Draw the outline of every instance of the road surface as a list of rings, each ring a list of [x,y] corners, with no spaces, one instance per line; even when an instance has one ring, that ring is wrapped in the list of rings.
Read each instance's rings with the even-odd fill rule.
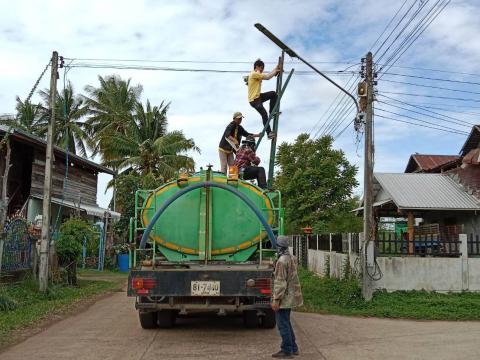
[[[100,300],[85,311],[54,324],[49,328],[0,354],[0,360],[33,359],[37,360],[76,359],[88,360],[93,359],[130,359],[134,360],[149,359],[210,359],[214,360],[259,359],[271,359],[271,354],[278,349],[279,339],[276,330],[243,329],[241,318],[198,318],[180,319],[176,328],[168,330],[141,330],[133,302],[125,293],[116,293],[111,296]],[[480,359],[480,322],[427,322],[364,318],[355,318],[317,314],[295,313],[293,319],[301,354],[297,359],[470,359]]]

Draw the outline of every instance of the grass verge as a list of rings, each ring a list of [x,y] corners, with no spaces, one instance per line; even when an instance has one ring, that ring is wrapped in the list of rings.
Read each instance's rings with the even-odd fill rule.
[[[370,302],[365,302],[362,297],[359,282],[354,278],[342,280],[324,277],[319,277],[313,273],[299,268],[299,273],[304,299],[304,306],[299,311],[344,315],[396,318],[405,318],[423,320],[480,320],[480,293],[471,293],[467,292],[457,293],[440,293],[421,291],[400,291],[389,293],[382,291],[377,291]]]
[[[1,347],[11,342],[13,334],[16,330],[28,328],[53,315],[61,314],[67,311],[76,304],[81,302],[96,295],[121,290],[124,282],[125,276],[120,277],[115,274],[113,280],[101,280],[79,279],[77,287],[54,285],[50,286],[47,292],[43,294],[38,292],[38,283],[29,278],[17,283],[0,285],[0,347]]]

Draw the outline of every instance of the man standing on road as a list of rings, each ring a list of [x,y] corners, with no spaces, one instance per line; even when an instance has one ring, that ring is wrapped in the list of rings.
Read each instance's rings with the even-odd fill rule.
[[[229,123],[224,132],[219,145],[219,153],[221,172],[227,175],[227,166],[233,165],[234,161],[234,152],[238,149],[242,136],[246,137],[249,136],[258,137],[260,134],[253,134],[248,132],[240,125],[244,116],[243,116],[241,112],[235,112],[233,115],[233,121]]]
[[[269,112],[272,112],[277,100],[277,95],[275,91],[272,91],[261,93],[261,86],[262,80],[269,80],[278,74],[281,70],[277,66],[274,70],[267,74],[263,74],[264,68],[264,62],[259,59],[254,62],[254,70],[250,74],[247,81],[248,89],[248,100],[251,106],[257,110],[261,115],[264,127],[268,120],[267,112],[263,106],[263,102],[270,100],[269,107]],[[269,139],[272,139],[275,135],[269,126],[265,129]]]
[[[294,355],[299,355],[299,352],[294,332],[290,320],[291,309],[303,305],[303,298],[299,281],[295,257],[290,254],[288,249],[289,243],[289,237],[280,234],[277,239],[277,244],[278,258],[275,266],[274,275],[274,287],[272,308],[276,315],[277,326],[282,339],[281,348],[279,352],[272,354],[273,358],[293,358]]]

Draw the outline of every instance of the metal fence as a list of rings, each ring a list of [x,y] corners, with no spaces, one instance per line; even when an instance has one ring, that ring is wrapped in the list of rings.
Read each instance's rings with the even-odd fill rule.
[[[457,257],[461,255],[461,242],[459,238],[459,234],[414,234],[414,240],[409,242],[407,233],[383,232],[379,232],[375,240],[376,244],[380,256],[399,255],[428,256],[453,257]]]
[[[472,233],[468,235],[467,243],[468,255],[471,256],[480,256],[480,238],[479,234],[476,234]]]

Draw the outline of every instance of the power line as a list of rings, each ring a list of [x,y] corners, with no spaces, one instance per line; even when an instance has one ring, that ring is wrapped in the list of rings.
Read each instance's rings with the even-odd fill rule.
[[[399,100],[393,98],[385,95],[381,95],[381,96],[399,103],[416,108],[417,108],[424,111],[447,118],[453,120],[457,122],[461,122],[472,126],[476,125],[463,120],[462,120],[446,115],[427,109],[424,108],[424,107],[409,103]],[[384,101],[380,101],[378,102],[382,102]]]
[[[334,99],[330,104],[326,111],[325,111],[309,132],[308,134],[310,135],[315,129],[323,119],[333,106],[337,100],[342,94],[343,93],[339,92]],[[349,79],[345,85],[345,87],[349,86],[350,83],[355,77],[356,76],[352,74],[351,78]],[[324,122],[317,131],[321,131],[321,130],[325,124]]]
[[[398,27],[403,21],[408,14],[412,9],[414,5],[416,2],[416,0],[413,1],[413,2],[407,10],[402,17],[397,23],[397,24],[392,30],[390,33],[377,49],[374,53],[378,53],[380,50],[385,44],[393,34]]]
[[[467,93],[471,94],[480,95],[480,92],[477,92],[465,90],[455,89],[442,87],[430,85],[420,84],[415,83],[398,81],[394,80],[383,79],[383,81],[391,83],[403,84],[408,85],[420,87],[437,89],[449,91]]]
[[[425,19],[430,16],[435,7],[438,5],[441,0],[437,0],[437,1],[426,13],[423,18],[419,20],[417,24],[415,24],[408,34],[405,36],[401,42],[385,62],[385,65],[382,66],[382,69],[392,61],[405,46],[419,30],[425,23]],[[420,13],[423,8],[428,2],[427,0],[421,4],[415,16]]]
[[[413,13],[411,17],[397,34],[396,36],[384,52],[378,57],[378,61],[380,61],[386,54],[394,44],[396,40],[397,40],[413,21],[427,4],[429,0],[420,3],[420,5],[417,10]],[[408,11],[405,14],[401,21],[403,21],[403,20],[408,13],[412,9],[416,2],[416,0],[412,3],[412,4]]]
[[[337,119],[345,113],[345,111],[348,111],[348,99],[345,94],[344,94],[337,104],[335,108],[329,117],[326,122],[326,125],[323,130],[320,136],[322,136],[327,135],[330,131],[335,125]],[[355,80],[354,82],[350,87],[348,90],[350,92],[354,89],[355,85]],[[315,135],[316,138],[319,132],[319,130]],[[358,79],[358,75],[357,78],[355,79]]]
[[[199,60],[158,60],[136,59],[95,58],[94,58],[63,57],[65,60],[78,61],[93,61],[116,62],[160,63],[179,63],[202,64],[252,64],[252,61],[213,61],[207,60],[203,61]],[[392,65],[393,68],[406,69],[447,73],[471,76],[480,77],[480,74],[462,72],[431,68],[397,65]],[[360,64],[358,62],[346,61],[312,61],[309,63],[318,64],[343,64],[355,66]],[[297,64],[302,65],[304,64],[298,61],[293,61],[288,64]],[[277,64],[277,62],[271,62],[265,61],[264,64]],[[385,64],[377,62],[376,65],[383,66],[387,64]]]
[[[464,121],[450,121],[446,119],[429,114],[427,114],[417,111],[400,106],[382,101],[377,101],[380,103],[385,104],[392,107],[410,112],[421,115],[430,117],[431,118],[450,123],[453,123],[462,126],[470,128],[476,124],[466,122]]]
[[[381,118],[388,119],[394,121],[405,123],[417,126],[433,129],[450,133],[455,134],[462,135],[464,136],[469,134],[468,132],[458,131],[451,131],[426,125],[415,123],[408,121],[397,119],[381,115],[376,114],[376,116]]]
[[[134,62],[157,63],[181,63],[204,64],[252,64],[253,66],[253,61],[222,61],[200,60],[158,60],[136,59],[130,59],[108,58],[88,58],[68,57],[64,57],[65,60],[82,61],[93,61],[116,62]],[[359,64],[354,62],[346,61],[312,61],[309,63],[320,64]],[[278,62],[274,62],[264,61],[265,64],[278,64]],[[298,61],[292,61],[291,64],[303,64],[302,62]]]
[[[141,70],[162,71],[185,72],[213,73],[232,73],[243,74],[248,73],[248,70],[233,70],[211,69],[187,68],[164,67],[154,66],[137,65],[117,64],[92,64],[74,63],[67,66],[70,68],[84,68],[105,69],[128,70]],[[345,71],[341,70],[337,71],[333,70],[326,70],[322,72],[329,74],[341,76],[344,75],[349,75],[356,74],[356,71]],[[298,75],[312,75],[316,73],[312,71],[296,71],[295,74]]]
[[[381,74],[388,75],[415,78],[428,80],[437,81],[448,82],[465,84],[474,85],[480,85],[480,82],[475,82],[459,80],[446,79],[442,78],[435,78],[423,76],[416,75],[412,75],[396,73],[386,72],[384,72]]]
[[[410,119],[416,121],[417,121],[431,125],[436,126],[453,131],[461,132],[465,132],[463,131],[455,128],[447,127],[449,126],[440,125],[424,120],[412,117],[408,115],[396,113],[394,112],[379,108],[377,110],[381,111],[394,115]]]
[[[383,91],[382,93],[397,95],[411,96],[418,97],[436,98],[441,99],[447,99],[460,101],[473,102],[480,102],[480,99],[469,99],[450,97],[439,96],[420,94],[407,93],[397,92],[393,92]]]
[[[401,57],[411,46],[418,38],[430,25],[438,16],[445,8],[451,1],[452,0],[448,0],[441,5],[438,7],[436,12],[432,13],[431,17],[423,28],[419,28],[416,32],[418,32],[418,33],[410,42],[405,48],[397,57],[393,62],[388,68],[387,71],[391,68],[391,66],[395,64]]]
[[[377,43],[382,37],[390,25],[394,20],[405,5],[406,4],[408,0],[405,0],[401,6],[394,15],[392,19],[390,20],[386,26],[383,31],[375,41],[373,45],[371,46],[370,51],[374,48]]]
[[[337,109],[341,104],[341,103],[345,103],[347,99],[346,94],[342,93],[339,92],[335,98],[332,102],[327,110],[322,116],[319,122],[324,118],[329,111],[330,111],[330,113],[330,114],[326,120],[319,128],[315,133],[313,137],[314,138],[316,138],[323,128],[325,130],[328,126],[329,128],[329,122],[332,120],[331,117]],[[349,91],[351,91],[351,85],[355,84],[355,80],[358,79],[359,76],[352,75],[352,76],[346,84],[345,87],[346,87],[350,86]],[[331,111],[330,110],[336,102],[336,106]],[[353,83],[352,84],[350,83],[353,79]],[[338,98],[338,103],[337,101]]]

